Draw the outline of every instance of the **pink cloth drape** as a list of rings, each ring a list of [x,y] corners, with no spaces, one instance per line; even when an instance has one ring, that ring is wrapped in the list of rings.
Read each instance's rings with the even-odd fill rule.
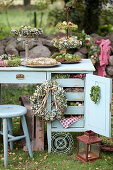
[[[100,51],[99,60],[98,71],[98,75],[103,77],[106,76],[106,72],[105,69],[107,64],[108,66],[108,60],[110,56],[110,49],[113,47],[110,46],[110,42],[111,43],[109,39],[105,40],[103,39],[99,41],[97,40],[94,42],[99,45],[101,49]]]

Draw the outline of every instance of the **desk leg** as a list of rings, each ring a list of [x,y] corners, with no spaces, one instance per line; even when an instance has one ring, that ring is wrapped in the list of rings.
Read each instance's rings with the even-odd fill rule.
[[[2,88],[0,83],[0,104],[2,104]],[[1,131],[2,119],[0,119],[0,131]]]
[[[51,122],[48,122],[47,125],[47,132],[48,146],[48,153],[52,152],[51,151],[51,132],[52,134],[51,127]],[[47,110],[50,111],[51,111],[51,94],[49,94],[47,102]],[[51,73],[47,73],[47,80],[51,80]]]

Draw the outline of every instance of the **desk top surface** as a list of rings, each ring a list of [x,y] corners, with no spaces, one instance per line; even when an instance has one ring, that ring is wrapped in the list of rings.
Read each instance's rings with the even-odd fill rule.
[[[73,71],[71,72],[76,71],[85,71],[83,72],[87,71],[85,72],[89,71],[91,72],[95,71],[95,69],[90,59],[81,59],[83,60],[79,63],[73,64],[61,64],[60,66],[47,68],[34,68],[22,66],[16,67],[0,67],[0,71],[30,71],[45,72],[64,72],[71,71],[69,72]]]

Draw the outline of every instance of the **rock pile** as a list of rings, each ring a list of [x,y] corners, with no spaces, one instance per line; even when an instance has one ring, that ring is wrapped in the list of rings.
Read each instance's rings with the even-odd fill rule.
[[[45,57],[50,57],[53,53],[58,52],[58,49],[52,46],[51,40],[57,36],[61,37],[65,35],[62,33],[58,33],[55,35],[40,35],[39,39],[37,41],[31,42],[29,44],[29,56],[30,58]],[[14,37],[10,37],[10,36],[2,40],[0,40],[0,55],[4,54],[3,53],[19,55],[23,58],[25,57],[25,43],[23,42],[18,42]],[[111,55],[109,59],[109,64],[106,68],[107,73],[108,77],[113,77],[113,48],[111,50]],[[73,52],[72,53],[80,55],[83,58],[87,58],[88,54],[88,51],[86,47],[82,47],[80,48],[75,50],[75,49],[69,52]],[[102,37],[97,34],[91,34],[94,40],[109,39],[111,42],[111,46],[113,47],[113,33],[111,33],[104,37]]]

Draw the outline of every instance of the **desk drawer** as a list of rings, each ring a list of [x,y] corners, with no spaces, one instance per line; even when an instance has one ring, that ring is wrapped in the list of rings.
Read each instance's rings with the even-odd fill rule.
[[[44,83],[42,82],[46,81],[46,72],[0,72],[0,83]]]

